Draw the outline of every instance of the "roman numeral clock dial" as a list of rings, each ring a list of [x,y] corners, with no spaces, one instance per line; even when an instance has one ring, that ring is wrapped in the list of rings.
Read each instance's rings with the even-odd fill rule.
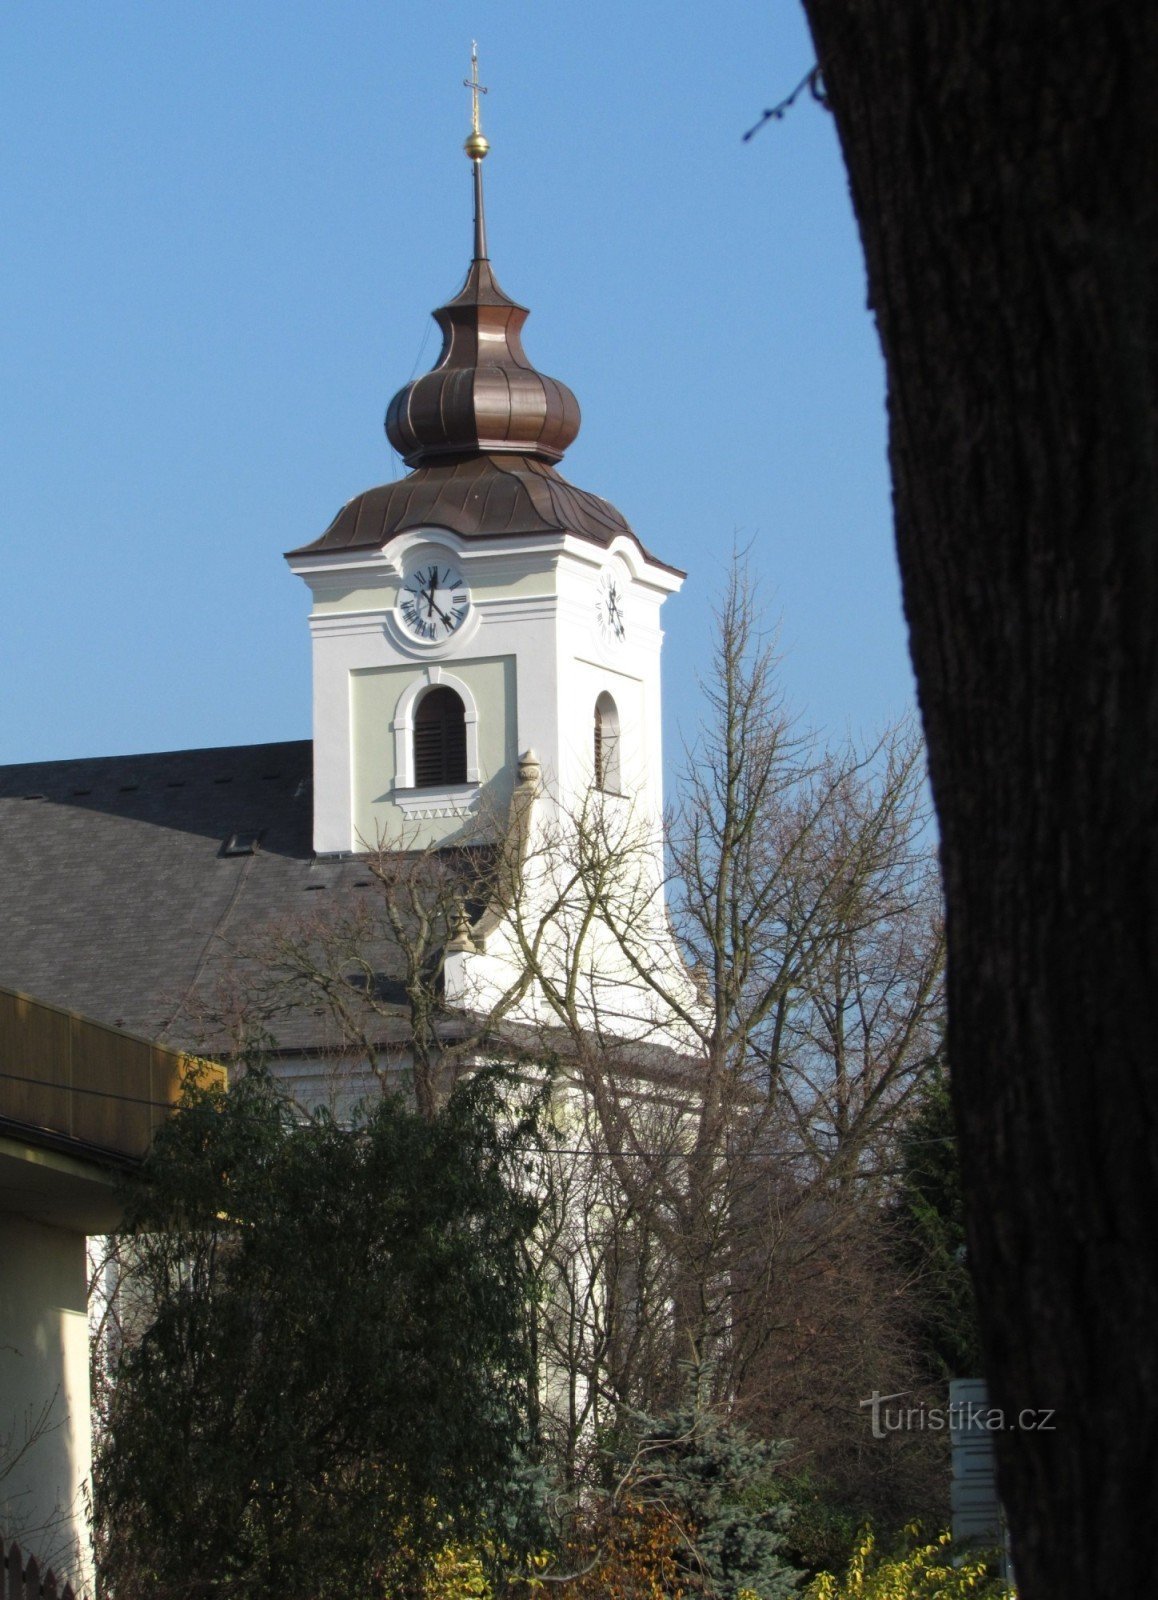
[[[626,636],[625,606],[623,589],[616,575],[609,569],[604,569],[599,578],[596,594],[595,610],[596,624],[600,637],[606,645],[613,646],[621,644]]]
[[[470,607],[470,594],[466,583],[454,568],[443,563],[426,562],[403,581],[398,606],[398,615],[404,631],[413,639],[424,644],[441,644],[458,630],[467,617]]]

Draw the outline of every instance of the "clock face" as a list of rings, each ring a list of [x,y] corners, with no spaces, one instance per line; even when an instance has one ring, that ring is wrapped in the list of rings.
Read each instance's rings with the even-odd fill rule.
[[[399,598],[398,613],[403,629],[414,639],[427,644],[434,644],[445,641],[463,624],[470,610],[470,595],[468,587],[456,569],[445,563],[432,560],[424,563],[404,580]]]
[[[623,586],[613,570],[605,569],[600,576],[596,599],[596,619],[600,634],[605,643],[617,644],[625,640],[626,630]]]

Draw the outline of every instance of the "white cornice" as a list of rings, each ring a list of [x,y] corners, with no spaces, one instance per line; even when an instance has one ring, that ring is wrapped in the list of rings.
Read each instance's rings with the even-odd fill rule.
[[[311,634],[316,637],[326,637],[344,635],[381,635],[384,630],[386,613],[390,608],[384,607],[379,609],[351,612],[314,612],[308,618]]]
[[[635,540],[624,535],[618,535],[609,546],[603,547],[568,533],[563,540],[564,553],[585,567],[603,568],[611,558],[619,557],[628,568],[634,581],[668,594],[678,591],[684,582],[684,576],[645,557]]]
[[[572,536],[553,533],[490,538],[466,538],[444,529],[412,529],[389,540],[386,546],[345,551],[324,550],[313,553],[300,552],[286,557],[291,569],[305,578],[329,572],[344,573],[360,570],[387,570],[401,574],[407,560],[416,549],[433,546],[452,551],[459,561],[477,566],[493,559],[505,560],[522,555],[540,556],[560,552]]]
[[[553,593],[548,594],[524,596],[516,595],[489,596],[479,600],[478,608],[484,622],[503,622],[552,617],[559,607],[559,597]]]
[[[542,564],[542,558],[563,554],[585,567],[599,569],[615,556],[623,560],[635,581],[667,594],[678,591],[685,579],[679,574],[645,557],[634,539],[619,534],[607,548],[570,533],[523,534],[515,536],[483,539],[462,537],[442,528],[410,530],[390,540],[384,547],[351,551],[324,550],[313,554],[301,553],[285,557],[291,569],[308,582],[328,574],[348,576],[354,572],[377,573],[400,577],[414,551],[433,546],[452,552],[460,563],[483,572],[491,562],[505,570],[520,557],[528,558],[531,569]]]

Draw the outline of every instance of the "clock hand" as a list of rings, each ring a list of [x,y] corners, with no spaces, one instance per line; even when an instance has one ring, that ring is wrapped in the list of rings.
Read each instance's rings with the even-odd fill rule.
[[[432,597],[431,602],[434,611],[436,611],[441,619],[448,628],[452,627],[451,618],[434,602]]]

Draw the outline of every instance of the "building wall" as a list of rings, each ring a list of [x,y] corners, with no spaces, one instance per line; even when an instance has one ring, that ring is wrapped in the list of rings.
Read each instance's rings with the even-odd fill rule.
[[[118,1175],[146,1152],[156,1129],[177,1101],[188,1075],[224,1085],[224,1070],[10,990],[0,989],[0,1065],[3,1069],[5,1126],[0,1132],[0,1529],[81,1593],[94,1591],[86,1500],[91,1472],[91,1438],[86,1237],[112,1231],[123,1215]]]
[[[91,1446],[86,1247],[83,1233],[0,1214],[0,1470],[6,1453],[10,1469],[0,1480],[0,1527],[79,1590],[93,1591],[93,1572],[86,1503],[91,1476]],[[27,1441],[28,1449],[12,1462]]]
[[[517,896],[479,946],[452,952],[446,968],[446,999],[465,1009],[491,1010],[522,981],[528,937],[545,956],[539,970],[580,973],[587,1017],[617,1033],[679,1047],[684,1037],[636,963],[663,966],[681,994],[687,982],[663,912],[661,606],[682,579],[644,556],[631,538],[618,536],[609,548],[563,533],[478,541],[433,528],[400,535],[381,550],[326,552],[291,558],[314,595],[314,848],[321,854],[461,844],[503,837],[523,752],[534,751],[535,798]],[[413,786],[412,717],[423,690],[436,683],[455,689],[467,710],[467,783],[436,789]],[[406,582],[435,563],[452,565],[471,594],[468,614],[450,636],[424,641],[408,634],[401,610]],[[592,923],[575,866],[597,843],[617,859],[616,909]],[[606,693],[616,702],[620,775],[613,794],[596,782],[594,740],[596,701]],[[535,1025],[552,1021],[549,996],[534,990],[518,1008],[518,1019]],[[614,587],[622,630],[609,626],[608,585]],[[625,954],[624,931],[637,949]]]
[[[366,848],[423,848],[457,831],[454,824],[472,838],[490,815],[503,816],[509,801],[517,757],[517,686],[515,657],[511,655],[437,663],[437,680],[431,678],[430,669],[410,663],[354,669],[350,676],[352,795],[355,837]],[[432,681],[465,686],[477,710],[477,796],[463,818],[426,817],[402,810],[394,798],[398,765],[394,727],[402,697],[415,684]]]
[[[613,694],[620,717],[624,782],[638,810],[658,820],[663,810],[659,608],[680,579],[646,561],[626,537],[607,550],[564,534],[481,542],[433,529],[397,537],[385,550],[294,558],[293,565],[313,591],[315,848],[322,854],[364,850],[380,835],[392,843],[405,836],[413,847],[476,838],[510,795],[517,755],[530,747],[538,754],[544,790],[571,813],[584,803],[593,783],[593,705],[602,690]],[[399,793],[398,739],[408,691],[420,684],[457,681],[465,686],[477,712],[477,771],[471,794],[428,797]],[[430,559],[454,563],[471,590],[471,613],[456,634],[432,647],[408,638],[397,613],[405,576]],[[623,601],[628,633],[622,642],[609,641],[595,625],[600,577],[614,571]]]

